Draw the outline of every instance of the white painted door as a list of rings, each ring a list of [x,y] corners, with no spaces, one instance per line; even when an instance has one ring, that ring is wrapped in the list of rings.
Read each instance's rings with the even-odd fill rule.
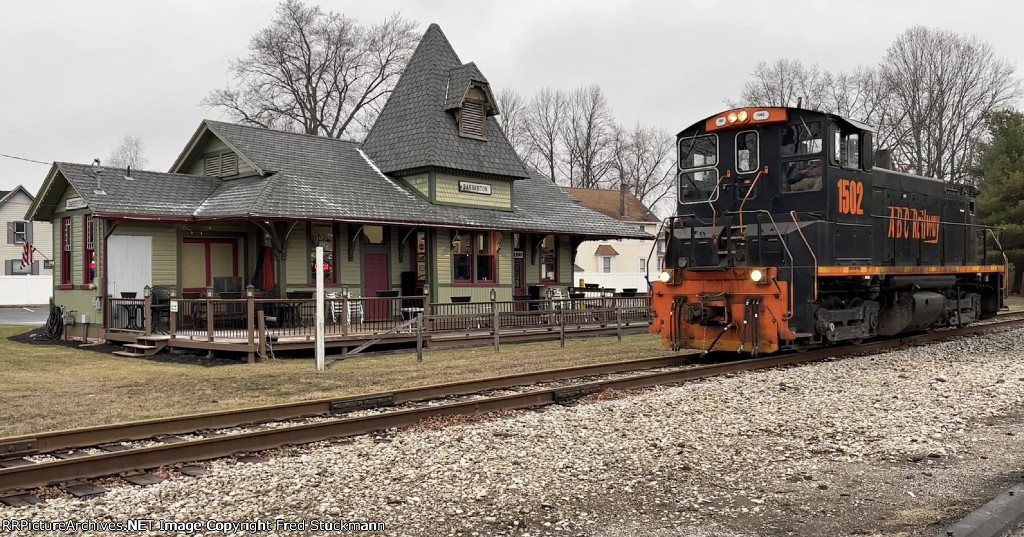
[[[108,270],[108,293],[115,298],[121,298],[121,292],[135,292],[138,299],[143,297],[143,286],[152,285],[152,238],[147,236],[113,235],[109,237],[107,247],[108,259],[105,264]]]

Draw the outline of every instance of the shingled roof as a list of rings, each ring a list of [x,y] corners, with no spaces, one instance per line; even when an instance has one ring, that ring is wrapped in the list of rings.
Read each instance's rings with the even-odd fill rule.
[[[126,177],[126,170],[122,168],[104,167],[72,163],[58,162],[53,164],[42,191],[28,211],[32,220],[49,220],[67,185],[71,186],[93,211],[98,214],[130,216],[139,215],[163,217],[191,218],[202,203],[210,197],[222,183],[220,179],[211,177],[132,170],[130,178]]]
[[[384,173],[393,174],[424,168],[437,168],[514,178],[527,178],[530,173],[509,143],[493,116],[486,117],[486,140],[473,139],[460,136],[455,114],[451,109],[455,104],[460,105],[470,80],[487,84],[486,80],[473,63],[463,65],[438,25],[430,24],[401,77],[362,146],[365,152]]]
[[[95,167],[83,164],[55,163],[46,184],[63,177],[97,214],[148,219],[172,218],[190,220],[278,218],[442,227],[470,228],[601,237],[652,238],[631,226],[617,222],[579,205],[548,179],[536,174],[516,182],[513,211],[435,205],[408,189],[400,179],[383,175],[353,142],[206,120],[204,125],[269,175],[227,179],[183,174],[133,171],[131,180],[125,178],[123,168]],[[65,187],[51,185],[41,198],[48,198],[30,211],[36,220],[48,220]],[[106,194],[95,194],[98,183]]]
[[[625,214],[622,213],[622,192],[618,189],[593,189],[564,187],[565,192],[578,200],[583,206],[601,213],[616,220],[630,222],[651,222],[656,223],[660,221],[632,192],[625,192]]]

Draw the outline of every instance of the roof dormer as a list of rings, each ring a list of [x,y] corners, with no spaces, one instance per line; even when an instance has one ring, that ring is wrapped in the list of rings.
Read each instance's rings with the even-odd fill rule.
[[[449,70],[448,93],[446,97],[446,110],[454,111],[459,130],[459,136],[486,141],[486,121],[488,116],[498,115],[498,111],[495,99],[486,80],[473,62]]]

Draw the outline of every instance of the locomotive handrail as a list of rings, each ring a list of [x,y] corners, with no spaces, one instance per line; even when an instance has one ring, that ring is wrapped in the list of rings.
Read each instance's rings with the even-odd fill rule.
[[[795,260],[784,237],[783,237],[773,216],[770,212],[764,209],[758,209],[749,211],[729,211],[724,214],[734,214],[746,212],[755,213],[763,213],[767,215],[772,224],[773,228],[780,240],[780,243],[783,247],[789,260],[789,267],[791,272],[790,281],[791,288],[793,284],[795,273]],[[793,316],[795,308],[793,297],[793,288],[788,294],[790,299],[789,310],[783,317],[787,320]],[[815,259],[815,267],[817,266],[816,257]],[[815,289],[817,286],[815,281]]]
[[[739,209],[739,224],[741,229],[741,233],[744,238],[746,237],[745,230],[743,223],[743,217],[744,207],[750,196],[750,195],[755,189],[762,175],[766,175],[770,172],[768,166],[766,166],[758,172],[741,202]]]
[[[1002,283],[1003,289],[1002,289],[1004,298],[1010,296],[1008,292],[1009,288],[1006,284],[1006,278],[1009,265],[1008,259],[1002,246],[1000,241],[991,228],[987,227],[985,229],[992,237],[998,247],[1001,254],[1004,260],[1004,277]]]
[[[709,196],[708,202],[711,209],[713,217],[712,220],[712,239],[716,241],[717,237],[714,233],[717,226],[716,222],[717,218],[717,210],[714,204],[719,199],[720,189],[723,180],[731,177],[731,170],[726,170],[725,174],[719,178],[713,191],[711,196]]]
[[[796,211],[791,209],[790,214],[797,231],[801,237],[813,259],[814,267],[813,275],[814,277],[814,301],[817,302],[818,298],[818,285],[817,281],[818,275],[818,264],[816,256],[805,236],[799,224]]]

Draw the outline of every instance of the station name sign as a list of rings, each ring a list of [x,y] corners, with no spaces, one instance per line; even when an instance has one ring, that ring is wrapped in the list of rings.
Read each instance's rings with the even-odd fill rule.
[[[459,181],[458,186],[460,192],[465,192],[486,195],[491,195],[491,185],[487,184]]]
[[[86,201],[81,197],[75,197],[73,198],[69,198],[65,200],[65,210],[74,210],[88,207]]]

